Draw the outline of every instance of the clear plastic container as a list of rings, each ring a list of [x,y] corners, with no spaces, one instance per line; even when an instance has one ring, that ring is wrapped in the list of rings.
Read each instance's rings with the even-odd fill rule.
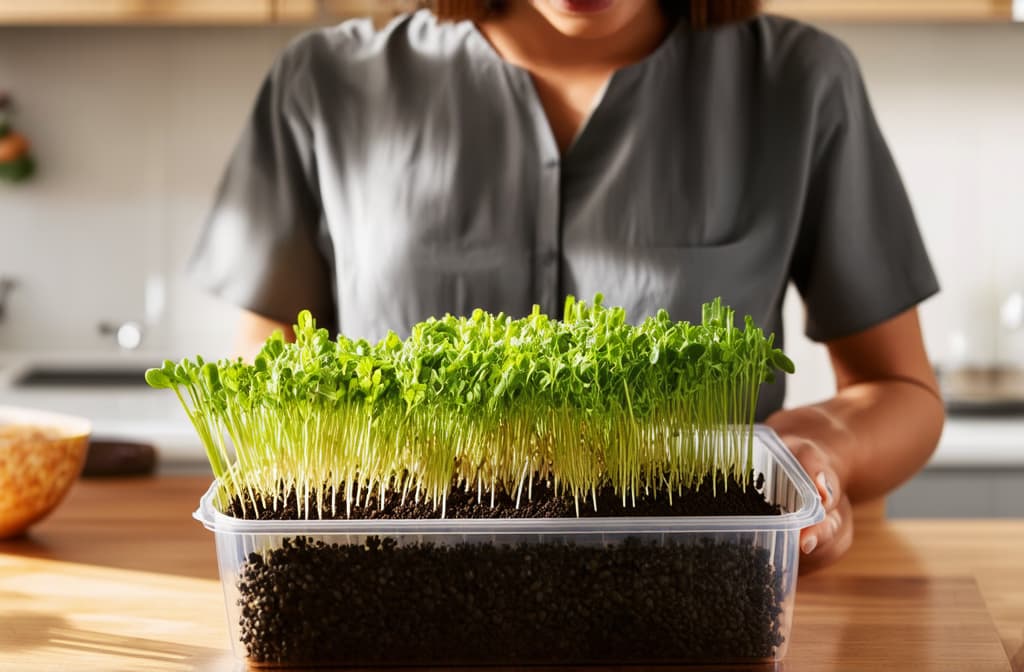
[[[758,426],[755,434],[754,471],[764,475],[763,495],[784,512],[776,516],[736,516],[458,520],[247,521],[226,516],[215,510],[216,482],[203,497],[194,517],[214,533],[235,657],[252,663],[337,666],[577,664],[598,663],[742,663],[776,661],[785,657],[792,624],[801,529],[823,520],[824,512],[815,485],[771,429]]]

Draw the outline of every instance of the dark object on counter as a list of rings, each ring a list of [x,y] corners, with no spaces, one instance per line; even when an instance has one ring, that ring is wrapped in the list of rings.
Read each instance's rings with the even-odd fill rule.
[[[68,367],[54,367],[40,366],[27,371],[14,381],[15,386],[28,387],[136,387],[145,386],[145,368],[99,367],[88,368]]]
[[[941,370],[937,372],[947,411],[950,415],[973,416],[1009,416],[1024,415],[1024,369],[1007,367],[966,367],[961,369]]]
[[[82,477],[134,476],[152,474],[155,468],[156,458],[156,450],[151,444],[98,437],[90,440],[82,473]]]

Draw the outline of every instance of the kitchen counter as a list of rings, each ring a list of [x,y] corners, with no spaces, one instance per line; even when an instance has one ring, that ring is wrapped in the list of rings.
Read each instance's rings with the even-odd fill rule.
[[[243,670],[231,657],[212,535],[189,517],[209,483],[205,477],[163,477],[79,482],[58,511],[22,539],[0,543],[0,669],[35,670]],[[885,521],[876,515],[859,518],[856,547],[838,565],[799,580],[795,623],[788,658],[777,670],[880,670],[1021,672],[1024,665],[1024,521]]]

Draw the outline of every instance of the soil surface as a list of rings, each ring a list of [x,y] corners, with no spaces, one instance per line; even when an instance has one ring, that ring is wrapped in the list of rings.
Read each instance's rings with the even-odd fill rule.
[[[773,566],[768,549],[733,539],[691,538],[685,541],[586,539],[575,543],[498,543],[492,540],[466,544],[461,538],[443,546],[410,536],[401,545],[394,539],[369,536],[356,543],[332,543],[302,536],[284,539],[282,547],[247,556],[238,579],[241,637],[251,663],[301,665],[484,665],[622,663],[634,664],[769,659],[780,643],[784,576]],[[780,513],[751,486],[744,491],[735,482],[712,498],[710,482],[669,504],[667,497],[638,500],[636,510],[610,493],[599,493],[597,516]],[[500,497],[495,508],[477,503],[475,494],[453,493],[446,509],[448,518],[576,516],[573,500],[553,497],[545,485],[535,483],[532,501],[515,508],[514,497]],[[387,499],[383,513],[377,505],[353,509],[353,517],[438,518],[440,511]],[[294,493],[289,493],[288,505],[279,507],[277,518],[296,518]]]
[[[764,480],[762,474],[748,482],[745,488],[734,477],[724,478],[720,473],[715,484],[709,476],[699,487],[674,494],[671,503],[665,494],[637,498],[635,503],[629,498],[626,503],[608,487],[598,491],[596,509],[591,497],[581,498],[579,517],[618,517],[750,515],[776,515],[782,512],[778,506],[768,503],[761,492]],[[248,501],[233,500],[226,513],[237,518],[269,520],[333,519],[437,519],[443,516],[440,504],[413,501],[411,493],[402,502],[402,493],[389,490],[381,507],[377,496],[370,497],[368,502],[361,501],[347,513],[342,489],[334,498],[327,492],[318,506],[316,493],[309,496],[308,512],[305,500],[300,506],[294,488],[281,500],[265,503],[257,513]],[[531,491],[525,487],[516,506],[517,493],[497,492],[492,507],[489,493],[479,497],[475,489],[452,488],[448,496],[443,517],[450,519],[533,518],[576,518],[576,505],[572,496],[557,496],[547,483],[535,480]]]

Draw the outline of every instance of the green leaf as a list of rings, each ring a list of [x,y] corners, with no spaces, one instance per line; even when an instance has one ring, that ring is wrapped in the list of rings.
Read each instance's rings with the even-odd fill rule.
[[[771,354],[773,366],[789,374],[795,373],[795,364],[789,357],[785,355],[783,351],[778,349],[774,349]]]
[[[0,162],[0,180],[6,180],[12,182],[19,182],[26,181],[35,174],[36,167],[33,158],[29,156],[22,156],[10,161],[4,162]]]
[[[691,342],[684,347],[681,353],[683,359],[692,363],[700,359],[706,351],[707,348],[704,344],[696,342]]]
[[[145,379],[148,385],[155,389],[170,389],[173,385],[171,380],[162,369],[150,368],[145,372]]]

